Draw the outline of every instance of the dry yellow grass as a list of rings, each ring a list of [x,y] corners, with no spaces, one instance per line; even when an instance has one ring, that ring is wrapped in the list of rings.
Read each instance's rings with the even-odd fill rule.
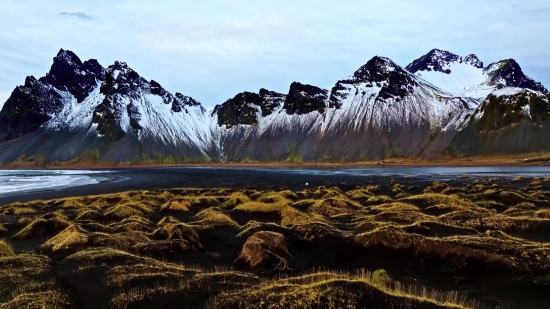
[[[543,209],[536,211],[534,214],[537,218],[550,219],[550,209]]]
[[[157,223],[157,226],[162,226],[166,224],[173,223],[179,223],[181,222],[177,219],[171,216],[166,216]]]
[[[15,255],[15,254],[11,246],[3,240],[0,240],[0,257],[8,256],[12,256]]]
[[[275,192],[276,191],[267,192],[263,194],[259,197],[257,201],[260,202],[267,203],[271,203],[276,204],[274,203],[285,204],[291,204],[297,197],[297,195],[293,192],[289,190],[283,190],[285,191],[281,191]]]
[[[415,195],[401,199],[401,201],[422,207],[426,207],[438,205],[440,206],[444,206],[459,207],[463,209],[478,209],[481,211],[479,206],[477,206],[468,200],[457,195],[450,195],[434,193],[427,193],[425,194]]]
[[[191,207],[191,202],[188,200],[176,200],[172,201],[169,201],[162,205],[161,208],[162,211],[176,211],[185,212],[189,211],[190,205]]]
[[[419,211],[419,207],[410,204],[399,202],[394,202],[392,203],[383,204],[376,206],[372,207],[372,210],[381,211],[387,211],[391,212],[396,211]]]
[[[369,198],[368,197],[367,203],[372,204],[383,204],[393,202],[394,199],[391,197],[383,195],[378,195],[380,196],[373,196]]]
[[[196,225],[200,228],[230,227],[239,227],[239,224],[220,209],[210,208],[197,213],[194,217],[195,221],[190,224]]]
[[[14,256],[0,257],[0,276],[1,280],[0,289],[0,307],[13,309],[24,308],[55,308],[53,309],[69,308],[68,296],[61,291],[55,280],[54,272],[51,266],[52,262],[48,257],[31,254],[20,254]]]
[[[321,271],[308,273],[298,277],[290,277],[265,281],[251,289],[223,292],[212,300],[209,304],[209,308],[237,307],[242,308],[288,308],[292,309],[305,308],[312,308],[322,303],[324,308],[352,308],[375,307],[392,308],[387,305],[388,301],[398,306],[406,304],[410,305],[428,303],[438,308],[473,309],[482,308],[477,302],[471,301],[455,292],[443,293],[420,286],[405,285],[393,280],[387,276],[374,275],[370,271],[360,270],[354,273]]]
[[[89,239],[86,232],[81,229],[80,227],[72,225],[67,228],[60,233],[50,239],[45,243],[41,246],[41,250],[48,252],[53,252],[66,249],[75,248],[83,245],[87,243]]]
[[[311,213],[306,213],[298,210],[292,207],[285,207],[281,212],[281,226],[285,227],[305,224],[316,223],[327,223],[327,221],[322,215]]]
[[[26,225],[27,226],[12,237],[14,238],[28,238],[36,236],[41,236],[46,232],[48,220],[41,218],[38,218],[34,219]]]
[[[252,201],[250,197],[243,193],[236,191],[238,192],[233,192],[224,203],[222,203],[220,207],[224,209],[232,209],[239,205]]]
[[[0,233],[4,233],[9,231],[8,230],[3,224],[0,224]]]
[[[478,308],[456,294],[439,293],[420,287],[406,286],[392,280],[380,270],[377,274],[313,270],[310,265],[339,265],[340,261],[354,261],[341,266],[359,265],[364,257],[392,256],[375,262],[391,269],[405,264],[412,277],[419,272],[429,279],[429,271],[442,269],[451,279],[484,272],[505,276],[509,274],[538,274],[550,264],[550,247],[547,242],[550,229],[550,211],[547,202],[550,192],[535,188],[539,183],[516,190],[493,188],[491,181],[478,181],[455,187],[436,181],[426,188],[407,187],[392,180],[389,185],[360,187],[347,191],[336,188],[319,187],[298,192],[222,189],[185,189],[137,191],[106,195],[9,205],[2,211],[13,214],[16,209],[35,209],[6,222],[18,253],[23,243],[30,244],[28,250],[51,256],[68,268],[75,267],[74,275],[107,278],[95,284],[114,291],[110,300],[104,307],[163,307],[176,303],[185,307],[194,296],[207,301],[211,291],[221,292],[218,297],[210,298],[208,303],[216,308],[293,308],[354,306],[358,308],[389,304],[404,308],[427,305],[445,308]],[[20,254],[26,267],[16,267],[12,259],[8,265],[3,262],[13,254],[0,243],[0,265],[18,274],[13,276],[0,268],[0,281],[5,282],[2,276],[30,282],[13,284],[21,289],[6,295],[0,283],[0,303],[9,303],[12,307],[40,306],[52,309],[68,300],[55,281],[49,258]],[[212,271],[189,265],[230,265],[245,272],[236,272],[229,269]],[[291,272],[288,277],[274,278],[270,276],[280,271]],[[32,263],[24,261],[35,261],[38,269],[25,273]],[[297,275],[295,269],[310,269],[305,275]],[[42,268],[41,279],[31,277]],[[256,277],[255,272],[265,272],[266,276]]]
[[[257,202],[251,201],[253,202],[247,202],[243,204],[241,204],[234,208],[235,211],[252,212],[258,212],[262,213],[269,212],[280,212],[286,207],[288,207],[288,204],[283,203],[279,202],[273,202],[269,203],[261,202]]]
[[[288,251],[288,246],[283,235],[279,233],[268,231],[259,231],[249,237],[244,245],[240,255],[235,262],[236,265],[240,265],[253,270],[264,269],[270,272],[273,271],[283,271],[289,269],[289,265],[285,258],[290,255]]]
[[[338,197],[334,198],[325,198],[319,200],[311,206],[308,210],[310,212],[315,213],[329,217],[339,215],[345,215],[350,214],[363,208],[360,204],[344,196],[345,198]]]
[[[118,205],[110,208],[105,212],[105,215],[120,218],[125,218],[135,216],[143,216],[144,212],[128,205]]]

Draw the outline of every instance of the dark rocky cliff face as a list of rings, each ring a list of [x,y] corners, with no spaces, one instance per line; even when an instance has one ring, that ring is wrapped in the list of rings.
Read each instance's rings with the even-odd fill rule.
[[[323,113],[327,107],[328,91],[315,86],[293,82],[285,99],[283,107],[286,110],[287,114],[299,114],[297,115],[306,114],[315,111]]]
[[[381,87],[378,98],[382,99],[395,98],[402,98],[413,92],[417,83],[412,75],[387,58],[376,56],[378,57],[374,57],[353,74],[352,82],[356,83],[360,82],[364,82],[371,86]]]
[[[50,86],[43,83],[31,76],[26,78],[24,86],[18,86],[12,93],[0,112],[0,142],[11,140],[32,132],[36,130],[43,124],[51,119],[51,115],[58,113],[63,108],[63,103],[61,95],[54,89]]]
[[[176,92],[174,97],[172,101],[172,111],[176,112],[180,112],[183,111],[188,112],[185,107],[187,107],[201,106],[201,104],[197,101],[192,98],[193,97],[186,96],[178,92]]]
[[[105,69],[94,59],[89,60],[82,63],[78,56],[72,52],[61,49],[53,61],[50,71],[43,77],[39,80],[49,84],[60,90],[69,92],[76,98],[78,102],[82,102],[96,85],[97,81],[101,81],[104,79]]]
[[[434,71],[441,72],[449,75],[452,71],[448,68],[443,68],[447,65],[451,63],[466,63],[480,69],[483,68],[483,62],[478,59],[476,55],[472,54],[462,57],[453,53],[446,51],[437,49],[433,49],[425,55],[415,60],[405,68],[410,72],[415,73],[419,71]]]
[[[513,59],[508,59],[493,63],[488,66],[488,70],[491,70],[489,83],[498,84],[502,87],[506,86],[509,87],[525,88],[541,92],[548,95],[549,93],[547,89],[539,82],[537,82],[525,75],[517,62]]]
[[[32,76],[27,77],[23,86],[16,87],[0,112],[0,142],[11,140],[32,132],[36,130],[53,116],[61,111],[67,99],[62,97],[62,92],[69,92],[79,103],[84,100],[97,84],[104,79],[104,70],[96,60],[92,59],[83,63],[73,52],[61,49],[55,58],[49,72],[38,80]]]
[[[162,97],[165,104],[171,103],[171,95],[160,86],[161,85],[154,81],[149,82],[143,78],[136,72],[130,68],[125,62],[116,61],[113,65],[109,66],[106,70],[105,78],[101,85],[100,92],[106,96],[103,101],[95,110],[93,115],[92,122],[97,124],[97,130],[99,134],[103,135],[108,142],[113,142],[122,139],[126,134],[121,127],[121,121],[123,113],[127,113],[130,121],[130,125],[137,133],[141,128],[138,123],[141,116],[138,110],[131,104],[127,105],[121,101],[125,97],[132,99],[139,99],[140,95],[140,91],[144,90]]]
[[[497,96],[493,95],[489,96],[469,119],[466,126],[452,139],[448,149],[451,154],[459,157],[498,153],[521,153],[545,150],[550,150],[550,105],[548,96],[525,91],[512,95]]]
[[[218,118],[218,125],[225,125],[229,128],[238,125],[252,125],[258,123],[257,115],[260,111],[263,118],[273,113],[274,109],[281,106],[284,96],[285,95],[261,88],[259,93],[245,92],[240,93],[233,98],[228,100],[220,105],[216,105],[211,115],[217,114]]]

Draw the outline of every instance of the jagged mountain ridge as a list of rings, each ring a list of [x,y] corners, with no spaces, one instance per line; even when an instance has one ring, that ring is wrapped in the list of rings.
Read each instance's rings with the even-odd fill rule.
[[[395,155],[418,156],[432,139],[446,123],[464,110],[468,110],[478,104],[467,98],[454,98],[448,93],[424,81],[387,58],[377,56],[373,58],[346,79],[338,81],[332,89],[323,90],[313,86],[293,83],[290,87],[285,103],[291,98],[297,107],[289,111],[287,103],[270,115],[263,117],[257,113],[250,125],[231,128],[225,132],[230,142],[224,145],[224,149],[231,149],[227,154],[227,159],[234,161],[259,160],[264,161],[295,160],[301,161],[352,160],[378,158]],[[316,108],[311,108],[311,100],[315,100]],[[254,106],[253,101],[241,105]],[[225,114],[212,115],[225,118]],[[295,89],[311,89],[307,91]]]
[[[414,61],[405,68],[409,71],[435,85],[450,92],[455,96],[472,97],[481,101],[494,91],[507,87],[524,88],[542,92],[548,94],[548,92],[541,83],[535,81],[525,75],[517,62],[513,59],[506,59],[492,63],[485,67],[482,62],[475,55],[471,54],[464,57],[445,51],[437,49],[432,49],[429,53]]]
[[[349,161],[404,156],[437,157],[443,152],[465,155],[456,149],[467,139],[460,139],[460,132],[468,129],[468,120],[485,105],[479,105],[492,94],[511,96],[511,101],[520,99],[514,95],[529,89],[544,102],[548,92],[543,86],[523,74],[518,64],[512,59],[493,63],[486,67],[474,54],[463,57],[436,48],[404,68],[385,57],[374,57],[347,78],[337,81],[331,89],[325,89],[297,82],[292,83],[286,95],[261,88],[258,93],[243,92],[208,111],[192,98],[179,93],[172,94],[154,80],[148,81],[123,62],[116,62],[105,69],[94,59],[83,62],[71,51],[60,50],[49,72],[38,80],[28,77],[24,85],[16,88],[0,113],[0,162],[10,162],[21,156],[43,156],[47,160],[65,161],[78,157],[90,150],[97,151],[99,161],[147,161],[153,158],[175,158],[179,161]],[[533,150],[530,144],[524,151]]]
[[[24,88],[16,88],[17,94],[23,90],[31,93],[48,91],[55,99],[54,109],[38,108],[40,118],[34,124],[35,129],[31,133],[13,129],[12,123],[20,123],[27,118],[3,112],[22,107],[20,102],[10,97],[3,108],[0,120],[9,123],[1,131],[16,132],[4,138],[3,149],[0,153],[0,161],[11,161],[23,155],[29,156],[40,155],[48,160],[65,161],[79,156],[88,151],[98,151],[101,160],[118,162],[122,161],[145,160],[153,156],[203,159],[212,155],[206,152],[216,147],[209,144],[212,140],[210,136],[209,121],[204,108],[195,100],[180,93],[173,95],[161,87],[158,82],[146,80],[123,62],[117,62],[106,68],[98,68],[96,59],[83,62],[73,53],[62,49],[54,59],[50,72],[44,77]],[[23,103],[32,106],[48,106],[43,95],[35,95]]]

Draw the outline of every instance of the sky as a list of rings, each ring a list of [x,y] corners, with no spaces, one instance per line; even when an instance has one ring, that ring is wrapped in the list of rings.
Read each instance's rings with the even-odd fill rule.
[[[95,58],[106,68],[116,60],[123,61],[145,78],[155,80],[172,93],[179,92],[193,97],[207,107],[219,104],[243,91],[257,91],[261,88],[286,93],[293,80],[329,89],[338,80],[347,77],[375,55],[385,56],[404,66],[436,47],[462,55],[475,54],[486,64],[506,58],[515,58],[527,74],[550,89],[550,21],[550,0],[513,1],[503,0],[400,0],[340,0],[336,1],[320,0],[211,0],[191,1],[169,0],[2,0],[0,15],[0,82],[0,107],[5,102],[15,87],[24,83],[26,75],[44,76],[60,48],[71,50],[83,60]]]

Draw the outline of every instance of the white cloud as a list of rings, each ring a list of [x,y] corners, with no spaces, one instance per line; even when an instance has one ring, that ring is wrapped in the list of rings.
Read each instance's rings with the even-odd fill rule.
[[[512,1],[467,0],[459,1],[414,0],[408,1],[324,1],[302,0],[259,1],[245,0],[193,2],[189,1],[97,0],[93,1],[41,0],[3,0],[0,16],[0,28],[9,30],[0,33],[0,99],[3,103],[15,86],[23,83],[26,75],[43,76],[49,69],[52,59],[60,48],[71,49],[83,59],[97,58],[105,67],[117,60],[125,61],[145,78],[158,80],[167,89],[191,95],[209,107],[217,104],[241,91],[257,91],[261,86],[284,93],[294,80],[329,88],[338,80],[350,74],[374,55],[388,56],[403,66],[435,47],[461,54],[475,53],[486,63],[506,58],[515,58],[528,74],[550,87],[550,59],[547,48],[550,44],[550,37],[541,34],[550,32],[547,14],[549,7],[544,0],[537,0],[516,4]]]

